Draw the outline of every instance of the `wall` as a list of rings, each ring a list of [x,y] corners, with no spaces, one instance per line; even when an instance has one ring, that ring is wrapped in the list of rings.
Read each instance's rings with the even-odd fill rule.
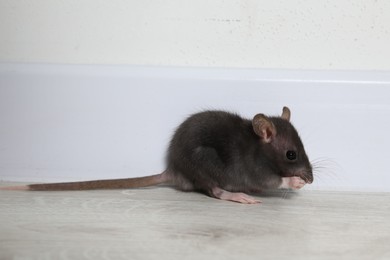
[[[277,115],[283,105],[289,105],[293,111],[293,119],[300,131],[312,159],[320,160],[325,168],[317,177],[312,187],[320,189],[364,190],[389,191],[387,159],[390,101],[388,72],[369,71],[390,71],[390,1],[370,0],[345,1],[331,0],[308,1],[216,0],[135,0],[131,1],[73,0],[44,0],[28,1],[0,0],[0,180],[49,181],[138,176],[157,172],[163,169],[165,148],[176,125],[188,114],[206,108],[230,109],[249,117],[258,111]],[[278,70],[206,69],[105,66],[110,64],[129,65],[153,65],[191,67],[274,68]],[[98,66],[38,65],[40,64],[93,64]],[[338,70],[364,70],[360,72],[347,72]],[[299,71],[282,69],[305,69]]]
[[[390,70],[390,2],[385,0],[320,0],[316,1],[286,0],[267,1],[263,0],[119,0],[106,1],[98,0],[38,0],[34,1],[18,0],[1,0],[0,5],[0,62],[28,62],[90,64],[125,64],[191,66],[318,69]]]
[[[390,191],[390,177],[388,173],[388,151],[390,144],[388,136],[390,124],[390,73],[368,72],[346,72],[218,69],[162,68],[117,66],[78,66],[3,64],[0,69],[0,180],[29,181],[64,181],[103,178],[120,178],[147,175],[164,171],[164,154],[173,131],[180,122],[190,114],[205,109],[224,109],[237,112],[249,119],[260,112],[272,115],[280,115],[283,106],[288,105],[292,111],[292,121],[298,129],[305,144],[307,152],[316,166],[314,183],[307,188],[333,190]]]

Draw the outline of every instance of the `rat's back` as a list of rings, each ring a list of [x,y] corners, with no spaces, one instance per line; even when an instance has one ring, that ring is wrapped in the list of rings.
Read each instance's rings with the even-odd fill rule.
[[[216,149],[221,149],[225,146],[229,145],[231,141],[248,130],[251,131],[251,124],[249,120],[246,120],[235,114],[223,111],[205,111],[193,115],[186,119],[177,129],[171,141],[168,153],[168,163],[170,158],[177,156],[190,155],[194,150],[200,146],[208,147],[212,147]]]

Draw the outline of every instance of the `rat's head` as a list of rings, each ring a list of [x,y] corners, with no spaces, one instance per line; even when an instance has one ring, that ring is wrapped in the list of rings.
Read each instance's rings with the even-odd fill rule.
[[[278,170],[280,175],[283,177],[299,176],[308,183],[313,183],[312,167],[306,154],[301,140],[296,130],[290,122],[290,110],[286,107],[284,107],[281,117],[268,117],[262,114],[258,114],[253,118],[252,123],[254,131],[260,138],[262,143],[264,151],[268,158]]]

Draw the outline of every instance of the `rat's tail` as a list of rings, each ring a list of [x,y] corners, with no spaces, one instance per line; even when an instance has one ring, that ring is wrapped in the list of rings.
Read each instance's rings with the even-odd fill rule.
[[[0,187],[0,190],[13,190],[17,191],[15,190],[24,191],[29,190],[29,189],[28,185],[23,185],[25,186],[10,186]]]
[[[76,182],[58,183],[36,184],[32,184],[24,186],[0,187],[0,190],[19,190],[42,191],[56,191],[79,190],[85,190],[108,189],[120,189],[135,188],[151,186],[170,182],[170,178],[166,171],[160,174],[150,176],[135,178],[120,179],[100,180],[88,181]]]

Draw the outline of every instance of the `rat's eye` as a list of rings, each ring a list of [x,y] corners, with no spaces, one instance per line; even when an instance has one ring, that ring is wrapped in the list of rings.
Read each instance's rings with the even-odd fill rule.
[[[290,150],[286,152],[286,155],[287,159],[292,161],[297,159],[297,155],[295,151],[292,151]]]

